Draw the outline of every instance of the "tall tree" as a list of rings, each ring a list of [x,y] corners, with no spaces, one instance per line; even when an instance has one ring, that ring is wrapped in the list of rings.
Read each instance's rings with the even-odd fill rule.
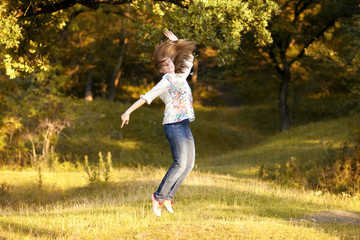
[[[6,8],[7,12],[11,12],[16,13],[17,19],[16,25],[23,29],[22,36],[26,36],[21,41],[29,41],[27,45],[23,45],[25,50],[30,48],[31,43],[36,48],[43,46],[51,47],[47,41],[51,41],[50,37],[43,39],[34,39],[35,36],[27,37],[35,32],[40,38],[44,33],[49,34],[49,32],[40,32],[44,29],[49,29],[50,25],[53,30],[57,28],[58,30],[64,27],[69,18],[67,9],[74,8],[80,5],[93,9],[99,9],[103,4],[114,5],[129,4],[140,13],[138,16],[147,15],[147,11],[151,9],[153,13],[162,18],[171,19],[167,26],[177,30],[181,36],[194,40],[207,46],[212,45],[218,48],[220,57],[224,62],[233,59],[233,51],[239,47],[239,40],[242,34],[252,31],[256,37],[256,41],[262,45],[271,42],[271,37],[269,32],[266,28],[273,12],[277,12],[277,5],[271,0],[242,1],[237,0],[158,0],[154,2],[146,0],[56,0],[48,0],[44,1],[36,0],[30,2],[26,0],[14,1],[6,0],[7,5],[3,5],[2,8]],[[152,22],[147,21],[148,25],[142,31],[145,40],[154,40],[153,35],[159,37],[159,32],[163,32],[163,29],[156,31],[156,25]],[[21,60],[13,58],[12,71],[24,71],[17,63]],[[30,58],[26,62],[29,66],[27,71],[31,71],[31,62],[34,57]],[[26,56],[31,55],[27,52]],[[153,43],[148,46],[153,46]]]
[[[59,115],[58,109],[65,106],[58,97],[59,91],[84,97],[85,79],[88,79],[88,91],[92,85],[92,93],[106,96],[109,80],[119,68],[115,63],[118,58],[118,66],[128,64],[129,51],[122,57],[119,36],[122,25],[121,20],[125,7],[130,5],[133,18],[142,28],[129,27],[126,31],[128,35],[131,31],[128,44],[131,51],[145,47],[143,52],[150,53],[166,27],[173,29],[179,36],[197,41],[200,45],[213,46],[218,49],[220,58],[224,61],[230,61],[233,56],[233,51],[239,47],[240,36],[247,32],[255,32],[257,44],[271,43],[271,36],[266,28],[273,12],[277,11],[277,5],[271,0],[242,1],[238,0],[84,0],[3,0],[0,4],[0,86],[11,86],[12,92],[0,89],[0,100],[18,97],[17,104],[0,102],[0,110],[6,109],[9,116],[20,116],[11,122],[15,126],[22,124],[29,132],[30,140],[35,149],[35,138],[30,134],[37,134],[41,140],[40,131],[46,132],[51,125],[45,124],[48,119],[56,121]],[[0,148],[9,143],[8,138],[12,138],[12,131],[4,133],[1,128],[4,121],[0,121]],[[143,45],[135,45],[136,32],[139,28],[137,35]],[[19,89],[23,89],[22,94],[12,94]],[[13,104],[12,109],[1,106]],[[139,66],[137,74],[144,70]],[[46,133],[42,138],[49,139]],[[33,153],[36,159],[39,153]],[[44,145],[46,150],[50,145]]]
[[[120,51],[115,66],[112,77],[111,78],[109,83],[108,92],[108,99],[112,101],[114,101],[115,97],[116,88],[120,80],[122,73],[121,68],[123,64],[125,52],[127,46],[128,38],[126,35],[126,26],[129,25],[124,22],[128,19],[124,19],[121,23],[121,28],[119,38]],[[126,8],[126,13],[125,13],[128,18],[129,14],[129,7]]]
[[[274,42],[268,46],[263,47],[261,51],[271,65],[277,72],[281,78],[281,82],[279,94],[279,107],[282,129],[283,131],[288,130],[291,126],[287,99],[289,88],[291,81],[291,69],[293,65],[305,56],[308,48],[313,44],[321,39],[340,19],[351,18],[352,16],[360,14],[360,3],[356,0],[281,0],[277,1],[281,8],[281,13],[273,18],[269,27]]]

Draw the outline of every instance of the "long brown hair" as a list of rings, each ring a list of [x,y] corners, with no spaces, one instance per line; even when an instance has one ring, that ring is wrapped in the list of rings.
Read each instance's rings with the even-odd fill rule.
[[[189,59],[191,54],[195,49],[195,42],[183,39],[178,40],[168,40],[164,42],[158,44],[155,48],[153,59],[153,64],[158,71],[161,67],[161,65],[168,57],[174,63],[175,67],[175,73],[183,73],[187,67],[185,61]]]

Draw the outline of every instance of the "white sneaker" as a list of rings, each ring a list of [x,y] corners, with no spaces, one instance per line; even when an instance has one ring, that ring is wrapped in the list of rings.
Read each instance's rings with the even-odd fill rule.
[[[165,200],[164,203],[165,206],[168,211],[173,214],[174,212],[173,208],[172,207],[173,202],[169,200]]]
[[[152,207],[154,212],[156,216],[161,216],[161,210],[162,206],[161,203],[159,203],[155,198],[153,193],[152,196]]]

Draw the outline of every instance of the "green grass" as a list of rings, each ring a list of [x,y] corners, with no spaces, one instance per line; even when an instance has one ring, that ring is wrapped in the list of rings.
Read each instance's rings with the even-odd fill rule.
[[[163,111],[157,106],[145,106],[131,114],[130,124],[121,129],[121,116],[130,104],[111,103],[104,101],[89,103],[79,101],[74,103],[72,111],[75,119],[71,127],[65,130],[58,143],[56,149],[64,160],[76,161],[83,161],[84,155],[89,155],[89,162],[97,160],[99,151],[112,153],[115,166],[136,166],[140,165],[167,166],[171,154],[162,126]],[[196,107],[196,119],[192,125],[192,129],[196,142],[197,158],[205,158],[223,154],[227,152],[248,147],[263,140],[277,131],[278,120],[276,108],[267,106],[233,108],[223,107],[214,108],[206,107]]]
[[[197,170],[190,175],[178,193],[174,206],[176,211],[174,215],[164,211],[160,219],[152,213],[150,202],[150,194],[155,190],[165,171],[163,168],[145,168],[139,169],[121,168],[114,171],[112,182],[105,186],[88,187],[85,172],[43,172],[44,185],[42,189],[37,188],[36,183],[37,172],[25,172],[1,171],[1,182],[16,178],[7,196],[2,196],[2,205],[0,221],[0,236],[15,239],[55,239],[170,239],[271,239],[335,239],[339,236],[353,239],[352,237],[360,234],[358,226],[315,224],[297,221],[313,212],[335,209],[349,211],[359,211],[359,200],[355,198],[341,197],[328,194],[318,195],[314,192],[282,188],[278,186],[251,178],[242,178],[203,172]]]
[[[208,165],[204,164],[205,168],[213,171],[230,174],[242,177],[248,176],[250,177],[256,175],[259,165],[266,164],[285,163],[294,157],[298,162],[305,161],[320,162],[330,147],[338,147],[344,141],[348,140],[350,134],[348,126],[348,121],[344,119],[322,121],[301,126],[294,128],[289,131],[272,135],[265,140],[248,148],[231,152],[220,156],[205,159]],[[224,166],[224,161],[227,164]]]
[[[160,121],[162,113],[161,109],[145,107],[132,115],[130,125],[120,130],[120,116],[126,105],[115,103],[101,108],[101,101],[91,104],[77,103],[78,115],[72,128],[66,131],[67,138],[62,138],[57,147],[62,156],[81,160],[86,153],[95,161],[99,152],[111,151],[116,167],[113,171],[110,183],[89,186],[86,173],[80,169],[61,166],[53,171],[42,171],[43,186],[38,188],[38,172],[34,169],[25,169],[21,171],[10,171],[5,168],[0,171],[0,239],[360,239],[360,229],[358,225],[327,223],[316,223],[300,220],[312,213],[333,210],[360,212],[360,197],[340,196],[311,190],[287,188],[257,179],[257,172],[261,164],[287,162],[292,156],[299,161],[310,160],[319,161],[330,145],[335,148],[340,142],[349,138],[346,119],[327,120],[295,127],[288,132],[282,133],[275,131],[277,123],[275,108],[263,106],[232,108],[212,108],[200,107],[196,108],[197,120],[191,125],[196,141],[197,153],[196,168],[187,178],[177,194],[174,203],[175,215],[163,211],[162,217],[157,217],[152,213],[150,196],[156,189],[171,162],[170,150],[162,131]]]

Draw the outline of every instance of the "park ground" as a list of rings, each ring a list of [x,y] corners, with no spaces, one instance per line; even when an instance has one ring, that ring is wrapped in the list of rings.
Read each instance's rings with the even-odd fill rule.
[[[278,132],[276,108],[268,105],[239,107],[196,107],[197,120],[191,124],[197,147],[197,162],[195,168],[181,187],[174,201],[175,214],[171,214],[164,209],[161,217],[156,217],[151,210],[151,195],[156,189],[171,162],[170,150],[162,131],[161,122],[162,109],[146,107],[134,113],[129,125],[123,129],[119,128],[121,112],[127,108],[126,104],[114,103],[110,106],[101,108],[103,101],[93,103],[77,103],[82,107],[72,127],[64,132],[65,137],[60,139],[56,147],[58,154],[74,160],[71,164],[62,160],[52,168],[43,166],[40,171],[37,167],[27,168],[3,167],[0,172],[0,239],[327,239],[360,239],[360,195],[336,194],[320,189],[310,189],[301,186],[293,187],[259,179],[260,165],[277,163],[281,164],[294,159],[299,162],[311,159],[316,161],[322,158],[330,148],[336,148],[350,137],[349,120],[345,117],[322,119],[316,121],[297,118],[292,129],[286,132]],[[87,154],[91,166],[95,166],[100,151],[106,159],[107,151],[112,153],[113,168],[110,173],[110,180],[90,184],[89,178],[83,167],[83,159]]]

